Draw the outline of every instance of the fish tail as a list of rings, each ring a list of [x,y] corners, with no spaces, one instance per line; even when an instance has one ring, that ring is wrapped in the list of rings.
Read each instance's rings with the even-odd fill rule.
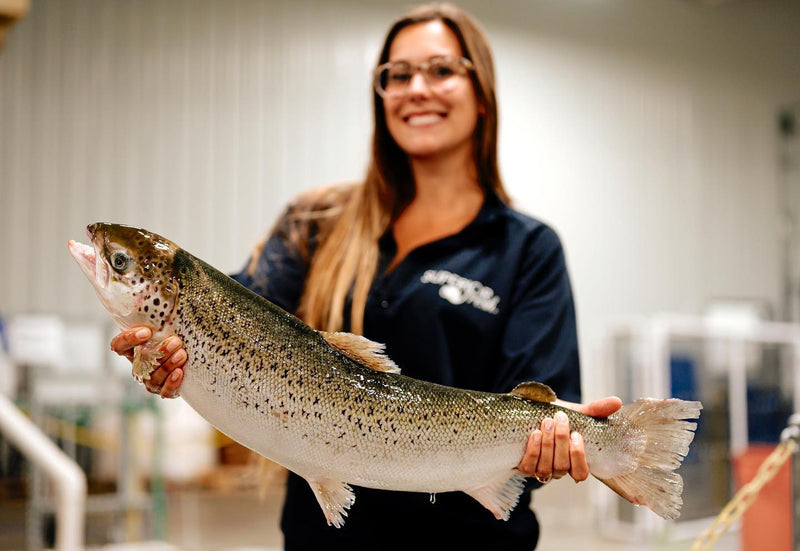
[[[665,519],[675,519],[679,517],[682,504],[683,479],[675,472],[687,454],[697,424],[686,420],[699,418],[702,407],[701,402],[672,399],[659,400],[649,399],[640,399],[624,407],[610,418],[617,416],[626,419],[638,436],[639,445],[634,446],[633,455],[630,459],[631,469],[617,475],[608,477],[595,476],[617,493],[634,504],[645,505]]]

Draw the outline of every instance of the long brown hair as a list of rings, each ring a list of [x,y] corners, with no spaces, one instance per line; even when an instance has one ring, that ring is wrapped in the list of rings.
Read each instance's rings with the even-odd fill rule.
[[[312,327],[332,331],[341,330],[344,325],[344,311],[348,296],[352,299],[350,331],[362,334],[366,300],[379,260],[378,240],[401,210],[413,199],[415,192],[414,179],[408,157],[391,136],[387,127],[382,97],[374,93],[374,129],[372,143],[372,155],[363,183],[355,185],[346,193],[331,193],[331,188],[322,189],[318,195],[307,195],[309,208],[314,210],[313,204],[329,204],[333,195],[341,201],[340,208],[324,208],[325,212],[337,217],[322,234],[319,245],[312,259],[298,313]],[[479,105],[479,115],[474,138],[474,161],[481,185],[504,201],[510,201],[499,175],[497,152],[497,133],[498,125],[493,60],[488,42],[482,30],[466,12],[451,3],[425,5],[415,8],[399,19],[389,28],[377,65],[388,61],[390,47],[397,34],[404,28],[417,23],[440,20],[452,30],[459,42],[464,56],[472,61],[475,70],[470,72]]]

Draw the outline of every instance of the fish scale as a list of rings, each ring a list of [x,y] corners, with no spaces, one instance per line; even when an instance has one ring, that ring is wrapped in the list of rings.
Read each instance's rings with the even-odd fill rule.
[[[454,479],[475,476],[492,462],[499,473],[516,464],[524,448],[524,440],[536,419],[529,413],[513,415],[518,411],[494,402],[517,399],[433,385],[398,375],[369,370],[332,349],[318,334],[274,307],[266,308],[247,291],[225,276],[220,278],[203,263],[178,253],[176,263],[194,264],[197,269],[186,269],[180,280],[181,298],[175,325],[189,352],[189,364],[203,366],[199,369],[187,369],[181,396],[216,419],[216,427],[240,442],[303,475],[311,475],[320,463],[328,464],[329,475],[358,485],[405,490],[442,492],[458,489]],[[236,350],[253,350],[248,344],[263,336],[260,328],[274,328],[263,332],[272,336],[257,343],[265,355],[257,359],[247,359]],[[440,469],[421,468],[407,459],[421,453],[433,458]],[[474,456],[464,457],[464,442],[469,442],[474,452],[485,450],[486,459],[476,462]],[[239,431],[240,426],[258,426],[258,431]],[[511,419],[495,415],[504,409],[512,413]],[[194,403],[211,395],[217,398],[214,402]],[[361,455],[367,454],[376,462],[365,464]],[[308,343],[298,351],[291,342]],[[280,453],[265,449],[265,441]],[[229,407],[236,400],[241,408]],[[236,295],[237,300],[224,299]]]
[[[164,238],[140,229],[111,224],[93,224],[87,228],[93,247],[70,241],[70,250],[114,320],[122,329],[145,324],[153,328],[153,338],[134,352],[134,375],[141,380],[158,366],[159,344],[172,333],[180,336],[188,356],[180,392],[185,400],[215,427],[243,445],[299,474],[309,482],[329,523],[340,527],[356,499],[349,484],[391,490],[435,493],[460,490],[470,494],[499,519],[507,519],[523,491],[524,477],[515,467],[522,458],[530,432],[559,410],[567,414],[571,429],[582,434],[590,472],[624,498],[647,506],[664,518],[678,518],[683,484],[676,470],[688,451],[697,419],[702,406],[696,401],[639,399],[606,419],[596,419],[554,404],[555,393],[537,382],[524,383],[505,395],[449,387],[405,377],[382,352],[382,346],[355,335],[317,331]]]

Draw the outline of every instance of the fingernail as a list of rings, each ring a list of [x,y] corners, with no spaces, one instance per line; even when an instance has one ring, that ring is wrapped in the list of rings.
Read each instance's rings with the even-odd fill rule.
[[[542,435],[541,431],[539,430],[535,430],[532,434],[532,441],[534,445],[539,445],[541,441]]]
[[[562,411],[558,411],[555,415],[555,419],[557,423],[562,425],[567,424],[568,424],[568,418],[566,414]]]
[[[576,445],[580,444],[582,440],[582,436],[576,431],[575,431],[571,433],[571,442]]]
[[[165,353],[170,353],[176,350],[180,345],[179,339],[174,337],[170,337],[166,342],[164,349]]]
[[[179,366],[187,360],[187,354],[185,350],[181,349],[172,355],[169,362],[172,365]]]
[[[543,422],[544,430],[550,433],[553,429],[553,425],[554,423],[552,419],[548,418],[546,418]]]
[[[135,334],[135,336],[139,339],[149,338],[151,336],[151,332],[149,329],[143,328],[138,330]]]
[[[170,380],[174,382],[177,382],[180,377],[181,373],[177,370],[173,372],[170,377]]]

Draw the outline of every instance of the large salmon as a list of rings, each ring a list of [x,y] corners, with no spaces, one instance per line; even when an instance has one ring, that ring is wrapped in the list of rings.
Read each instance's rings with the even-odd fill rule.
[[[523,383],[506,395],[446,387],[405,377],[382,352],[382,346],[357,335],[317,331],[164,238],[145,230],[120,225],[97,223],[87,227],[92,246],[69,241],[69,249],[115,322],[122,329],[144,325],[153,328],[153,339],[135,350],[133,373],[140,380],[148,378],[158,358],[157,345],[172,333],[182,337],[188,357],[180,393],[189,404],[219,430],[245,446],[299,474],[310,484],[330,525],[341,526],[355,497],[349,483],[373,488],[434,493],[461,490],[475,498],[499,519],[507,519],[523,488],[524,476],[515,468],[524,452],[529,433],[546,417],[561,409],[568,415],[571,428],[583,434],[590,472],[630,502],[646,505],[663,518],[679,517],[683,482],[675,471],[688,452],[694,429],[702,404],[672,399],[639,399],[606,419],[595,419],[556,405],[552,389],[537,383]]]

